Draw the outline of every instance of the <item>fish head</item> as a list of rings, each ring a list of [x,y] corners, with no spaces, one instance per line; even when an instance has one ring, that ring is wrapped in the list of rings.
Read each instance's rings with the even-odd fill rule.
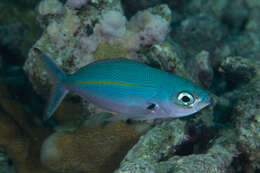
[[[191,82],[189,85],[185,87],[181,87],[177,90],[175,89],[173,93],[162,105],[168,114],[169,117],[181,117],[190,115],[195,113],[202,109],[211,104],[211,98],[208,92],[195,85]]]

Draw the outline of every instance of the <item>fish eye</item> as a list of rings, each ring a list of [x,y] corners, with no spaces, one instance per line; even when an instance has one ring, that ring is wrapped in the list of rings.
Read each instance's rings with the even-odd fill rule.
[[[151,104],[146,108],[150,110],[151,110],[155,109],[156,105],[156,104],[153,103]]]
[[[194,103],[195,100],[192,94],[188,93],[190,92],[182,91],[184,92],[180,92],[177,97],[179,103],[185,106],[188,106]]]

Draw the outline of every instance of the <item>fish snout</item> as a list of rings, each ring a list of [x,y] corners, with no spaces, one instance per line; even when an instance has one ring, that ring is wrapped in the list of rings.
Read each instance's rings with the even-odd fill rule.
[[[209,95],[207,96],[202,99],[202,103],[204,103],[206,105],[210,105],[212,102],[212,100],[210,96]]]
[[[199,101],[199,102],[197,106],[197,111],[199,111],[199,110],[204,108],[205,107],[206,107],[212,103],[212,100],[210,96],[208,95],[204,97]]]

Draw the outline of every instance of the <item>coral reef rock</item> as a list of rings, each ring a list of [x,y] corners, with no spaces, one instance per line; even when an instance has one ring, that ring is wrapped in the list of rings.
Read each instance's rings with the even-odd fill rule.
[[[204,51],[204,50],[199,53],[193,58],[188,62],[189,71],[191,74],[193,80],[201,86],[206,87],[204,88],[209,88],[213,79],[214,75],[210,60],[210,55],[208,51]]]
[[[211,148],[204,154],[194,154],[186,156],[174,156],[172,157],[168,160],[160,163],[159,168],[157,172],[164,173],[183,173],[196,172],[219,173],[223,173],[228,172],[230,171],[229,166],[238,152],[237,151],[236,146],[234,142],[234,133],[231,131],[223,131],[222,136],[215,140]]]
[[[256,67],[252,62],[250,59],[247,59],[243,57],[235,56],[237,57],[226,57],[221,64],[220,67],[219,71],[224,73],[226,79],[229,85],[233,85],[233,87],[236,85],[240,84],[244,84],[248,83],[251,79],[255,77],[256,73]]]
[[[260,88],[260,82],[259,77],[253,81],[246,87],[237,91],[244,93],[238,96],[239,101],[235,104],[233,109],[234,121],[235,127],[236,125],[237,140],[239,144],[239,148],[241,152],[246,154],[251,164],[250,165],[251,169],[260,169],[260,153],[259,155],[260,147],[260,122],[259,124],[260,118],[260,94],[259,96]]]
[[[223,135],[214,141],[214,143],[210,149],[204,154],[194,154],[186,156],[174,156],[170,157],[178,145],[182,144],[185,138],[183,127],[184,123],[180,121],[172,121],[171,123],[167,123],[163,125],[159,125],[154,128],[148,132],[145,136],[141,137],[139,141],[128,153],[122,162],[119,169],[114,173],[148,173],[152,172],[157,173],[157,172],[164,173],[202,172],[217,173],[223,173],[229,171],[229,166],[236,155],[237,151],[234,138],[234,133],[231,131],[222,131]]]
[[[174,151],[174,146],[179,145],[184,141],[185,141],[187,136],[184,132],[185,123],[179,120],[167,122],[156,126],[143,136],[142,136],[138,142],[127,154],[122,162],[121,161],[120,168],[115,173],[129,173],[133,172],[140,173],[156,172],[156,170],[160,161],[168,157],[170,153]]]

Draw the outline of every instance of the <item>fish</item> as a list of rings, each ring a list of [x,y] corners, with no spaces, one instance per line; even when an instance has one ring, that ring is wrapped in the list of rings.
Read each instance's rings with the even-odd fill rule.
[[[46,54],[39,50],[38,50],[40,59],[53,82],[52,92],[51,93],[44,114],[44,120],[49,119],[53,114],[67,94],[71,91],[74,92],[103,110],[116,113],[126,119],[141,120],[147,120],[161,118],[174,118],[187,116],[195,113],[211,104],[211,99],[209,93],[190,81],[186,79],[169,72],[164,71],[136,61],[125,58],[123,58],[100,60],[89,64],[83,67],[73,74],[67,74],[56,65]]]

